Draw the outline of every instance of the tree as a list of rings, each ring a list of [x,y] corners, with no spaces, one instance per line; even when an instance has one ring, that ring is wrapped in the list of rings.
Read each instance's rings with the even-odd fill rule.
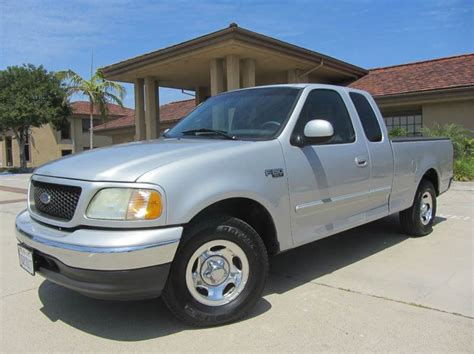
[[[60,129],[65,123],[71,111],[67,101],[67,94],[65,89],[54,73],[48,71],[42,66],[36,67],[30,63],[22,66],[13,66],[0,71],[0,132],[4,133],[11,132],[15,138],[19,146],[21,168],[25,168],[27,164],[25,153],[25,145],[28,141],[32,127],[38,127],[50,123],[56,129]]]
[[[90,149],[93,149],[93,121],[94,107],[98,108],[101,116],[104,121],[107,117],[108,113],[108,103],[115,103],[123,107],[123,103],[122,102],[125,95],[125,89],[119,84],[112,81],[106,80],[101,70],[98,69],[90,80],[86,80],[72,70],[62,71],[58,73],[58,78],[66,83],[68,95],[80,94],[88,97],[90,105]]]

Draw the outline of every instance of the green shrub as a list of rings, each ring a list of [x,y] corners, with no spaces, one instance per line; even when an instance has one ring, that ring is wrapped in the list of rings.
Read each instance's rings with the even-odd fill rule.
[[[439,123],[434,123],[431,128],[422,128],[422,132],[424,136],[429,136],[446,137],[451,139],[453,145],[454,155],[454,179],[457,181],[474,181],[474,139],[470,137],[470,131],[459,125],[451,124],[440,125]]]
[[[408,135],[408,131],[405,129],[401,127],[395,127],[397,128],[393,128],[389,133],[389,137],[392,138],[401,137],[405,137]]]
[[[474,181],[474,158],[472,157],[469,157],[465,158],[460,158],[454,161],[454,179],[457,181]]]
[[[431,128],[422,128],[421,131],[423,136],[438,137],[445,137],[450,138],[453,144],[454,156],[455,158],[472,157],[473,150],[474,144],[474,139],[470,138],[470,131],[466,129],[459,125],[453,124],[449,124],[441,125],[435,121]]]

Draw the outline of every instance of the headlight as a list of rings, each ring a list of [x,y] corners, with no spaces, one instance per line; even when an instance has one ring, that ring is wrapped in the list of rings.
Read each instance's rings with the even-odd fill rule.
[[[155,219],[161,216],[163,208],[162,199],[160,193],[154,190],[146,189],[122,188],[107,188],[99,191],[94,197],[87,208],[86,215],[88,218],[95,219],[120,220],[150,220]]]

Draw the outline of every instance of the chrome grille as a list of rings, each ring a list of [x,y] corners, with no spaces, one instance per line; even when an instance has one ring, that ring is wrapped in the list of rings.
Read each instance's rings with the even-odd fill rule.
[[[48,216],[65,221],[69,221],[73,218],[81,193],[81,188],[79,187],[48,183],[41,182],[32,180],[32,195],[34,202],[33,209],[41,215],[48,217]]]

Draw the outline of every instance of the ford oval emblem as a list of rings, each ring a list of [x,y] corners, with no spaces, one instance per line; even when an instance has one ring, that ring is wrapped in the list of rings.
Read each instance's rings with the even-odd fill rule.
[[[42,203],[46,205],[50,203],[51,201],[51,196],[46,192],[44,192],[40,194],[39,198]]]

